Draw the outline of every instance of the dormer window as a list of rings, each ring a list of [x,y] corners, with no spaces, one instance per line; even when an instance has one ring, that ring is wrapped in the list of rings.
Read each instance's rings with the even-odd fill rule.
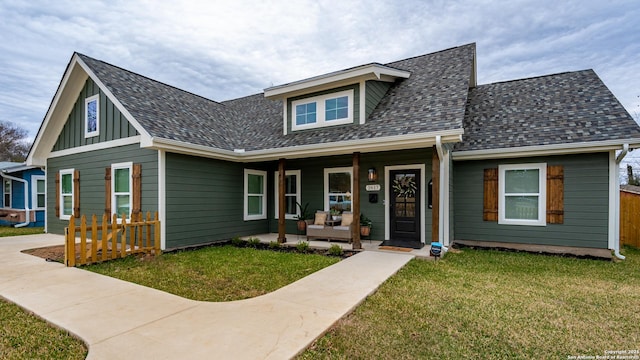
[[[293,123],[292,128],[293,131],[320,127],[353,123],[353,118],[354,90],[346,90],[340,92],[332,93],[296,100],[291,103]]]

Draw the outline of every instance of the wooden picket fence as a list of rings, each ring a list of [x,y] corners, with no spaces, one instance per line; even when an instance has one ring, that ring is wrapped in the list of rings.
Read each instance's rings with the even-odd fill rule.
[[[640,249],[640,193],[636,193],[622,190],[624,191],[620,191],[620,241],[621,245],[629,245]]]
[[[160,254],[160,223],[157,211],[151,220],[151,213],[147,212],[145,220],[140,212],[138,217],[132,215],[132,219],[128,222],[124,215],[121,220],[114,214],[110,220],[105,213],[102,217],[102,221],[100,225],[95,214],[91,216],[91,221],[88,225],[85,214],[80,219],[80,224],[76,225],[74,216],[70,220],[69,225],[65,230],[65,265],[71,267],[105,261],[124,257],[131,254]]]

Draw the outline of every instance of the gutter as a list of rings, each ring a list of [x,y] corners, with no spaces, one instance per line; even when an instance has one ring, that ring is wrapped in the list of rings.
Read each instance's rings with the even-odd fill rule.
[[[446,178],[445,173],[445,149],[443,149],[441,136],[437,135],[435,138],[435,146],[438,154],[439,162],[439,199],[438,209],[440,213],[439,217],[438,232],[438,240],[443,246],[443,250],[445,253],[448,249],[448,236],[445,238],[445,225],[448,226],[447,222],[445,221],[445,217],[448,216],[448,205],[446,210],[445,207],[445,195],[448,190],[448,185],[445,181]]]
[[[24,200],[26,216],[26,222],[13,225],[16,228],[24,227],[30,224],[30,210],[28,204],[28,191],[29,189],[27,180],[22,179],[8,175],[7,175],[5,171],[3,170],[0,174],[1,177],[12,180],[22,182],[24,185]]]
[[[624,260],[625,256],[620,253],[620,195],[619,184],[616,184],[617,190],[615,196],[616,199],[615,204],[615,210],[616,214],[615,219],[617,220],[615,224],[616,230],[615,228],[616,241],[614,241],[614,255],[619,259]],[[616,169],[619,173],[619,164],[624,158],[627,154],[629,150],[629,144],[623,144],[623,148],[620,154],[615,159]]]

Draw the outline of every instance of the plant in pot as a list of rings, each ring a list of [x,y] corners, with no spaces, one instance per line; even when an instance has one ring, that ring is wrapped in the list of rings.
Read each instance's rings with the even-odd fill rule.
[[[341,213],[338,209],[335,208],[333,208],[330,210],[330,214],[333,220],[335,221],[340,220],[341,216],[340,217]]]
[[[311,215],[308,210],[309,203],[305,203],[304,207],[300,204],[296,202],[297,207],[298,206],[299,210],[299,214],[294,217],[297,221],[297,227],[298,231],[304,232],[306,229],[307,224],[306,220],[310,219]]]
[[[363,214],[361,214],[360,219],[360,232],[361,236],[369,236],[372,228],[372,221]]]

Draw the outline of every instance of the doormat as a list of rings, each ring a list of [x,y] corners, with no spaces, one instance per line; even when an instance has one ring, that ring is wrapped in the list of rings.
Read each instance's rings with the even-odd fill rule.
[[[410,248],[399,247],[389,246],[379,246],[379,249],[382,250],[398,251],[405,252],[410,252],[414,249]]]
[[[381,246],[386,246],[403,248],[420,249],[425,245],[418,241],[388,240],[386,240],[381,243]]]

